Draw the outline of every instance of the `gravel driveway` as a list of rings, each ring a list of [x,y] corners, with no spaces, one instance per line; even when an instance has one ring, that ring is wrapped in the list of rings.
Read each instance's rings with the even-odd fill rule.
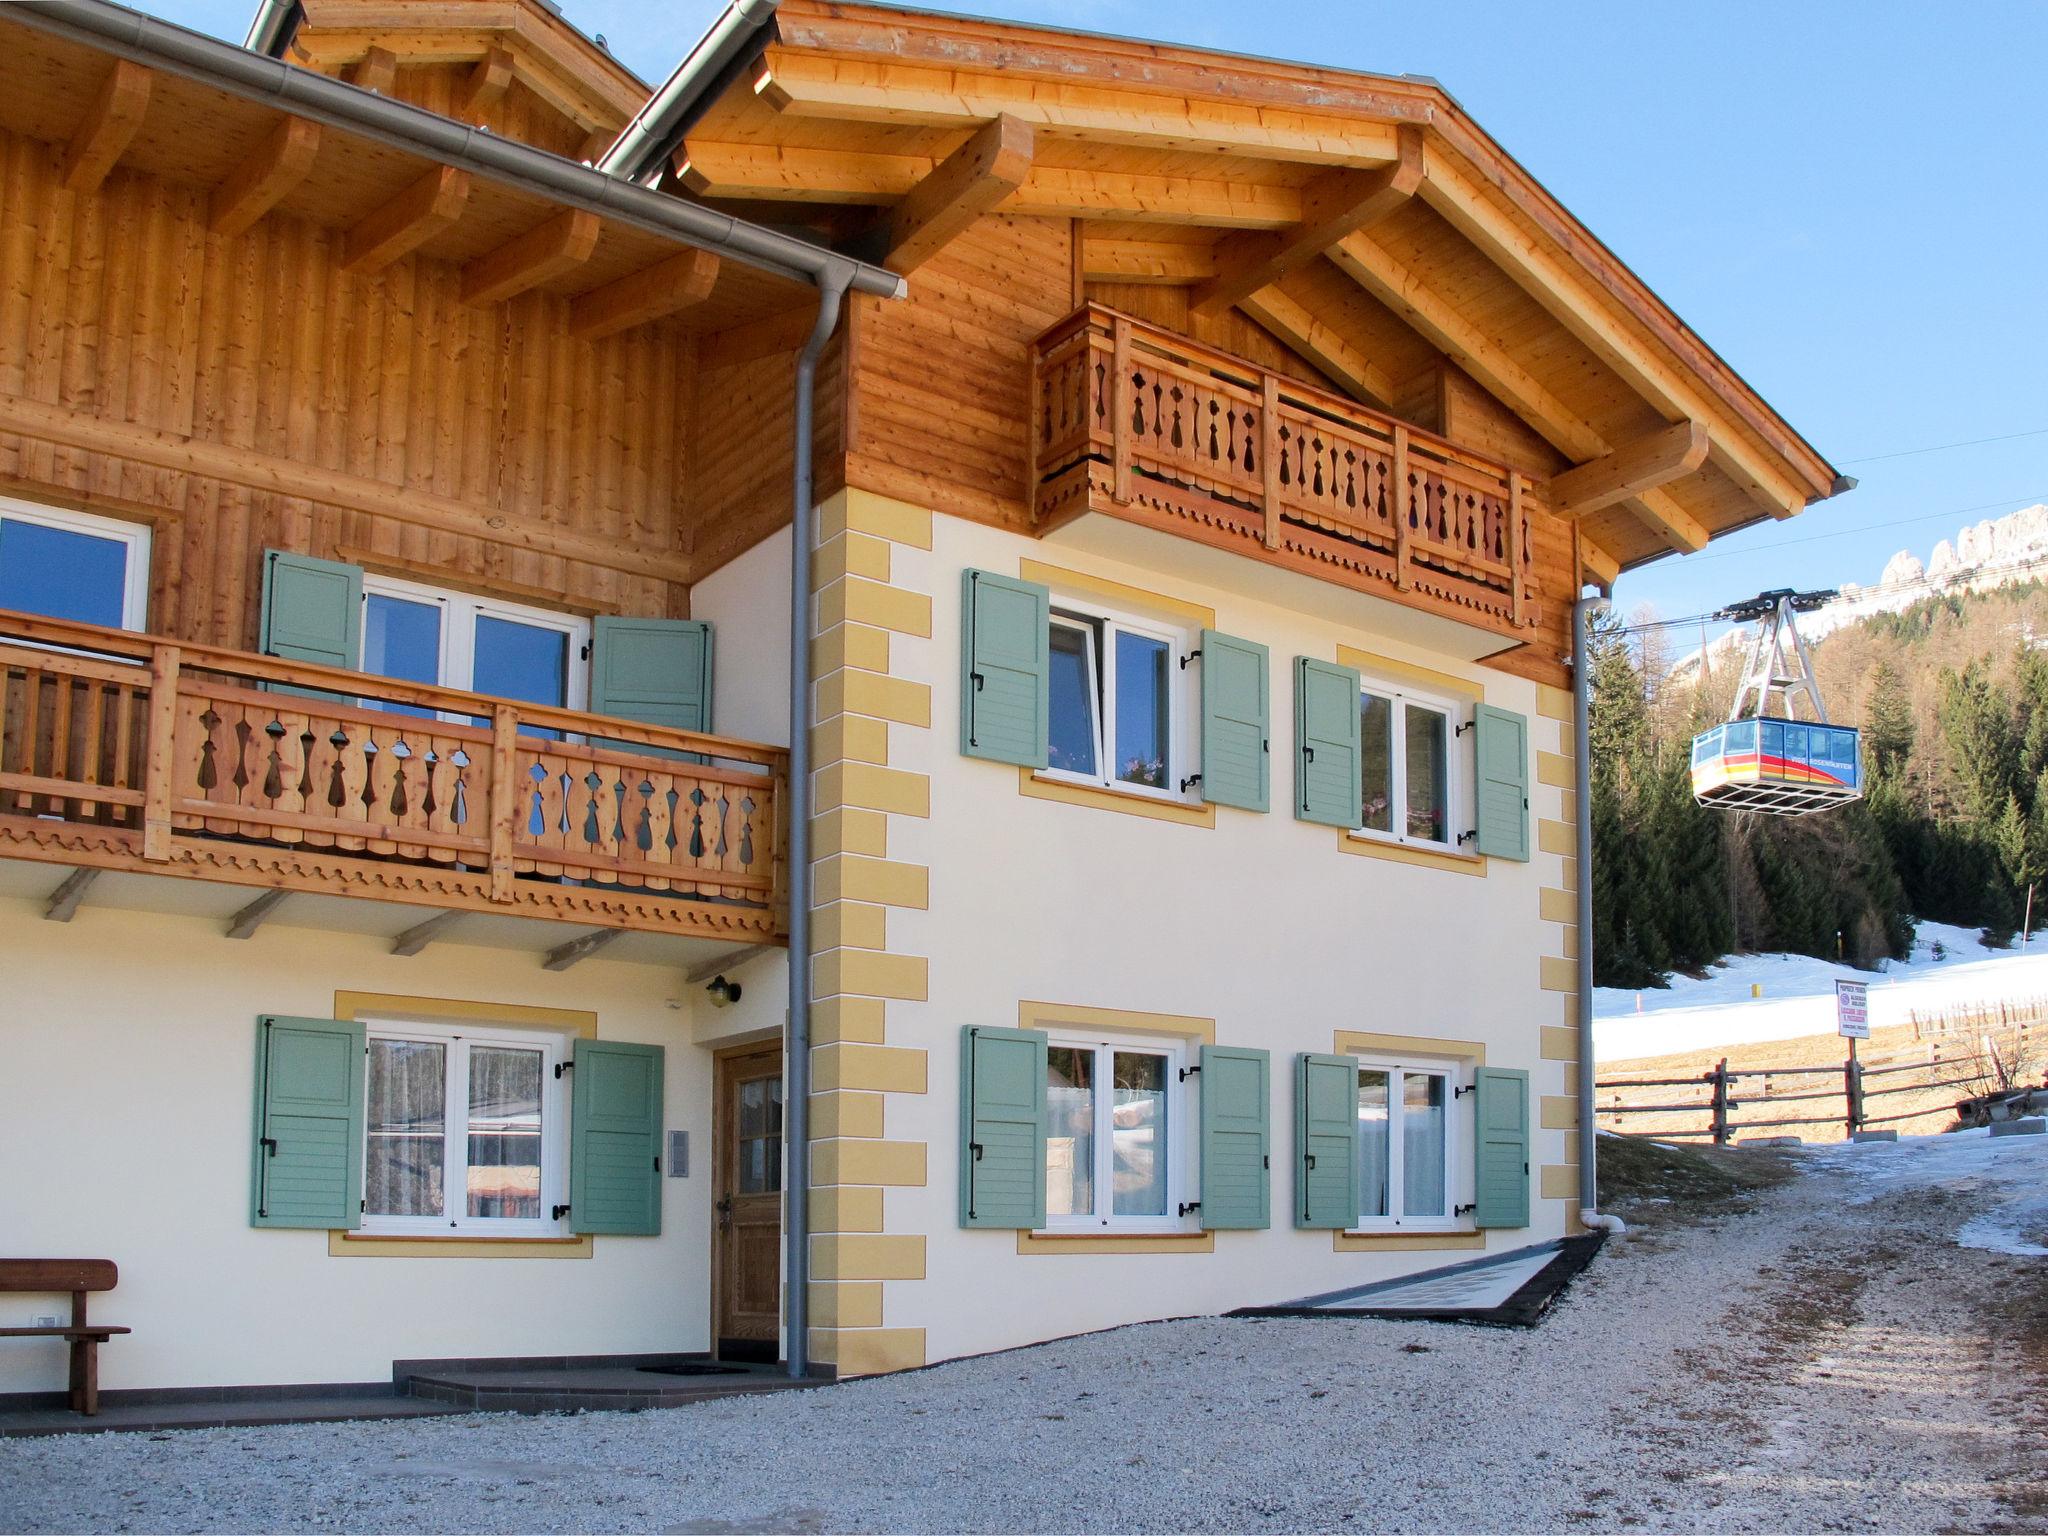
[[[1131,1328],[903,1377],[663,1412],[531,1418],[499,1417],[0,1441],[0,1528],[11,1530],[316,1530],[1001,1531],[1138,1530],[2048,1530],[2048,1261],[2031,1212],[2013,1253],[1958,1246],[1966,1222],[2011,1234],[1996,1213],[2022,1209],[2048,1188],[2048,1139],[2026,1138],[1955,1159],[1902,1147],[1802,1154],[1800,1175],[1741,1213],[1651,1224],[1609,1248],[1540,1328],[1530,1333],[1356,1320],[1192,1321]]]

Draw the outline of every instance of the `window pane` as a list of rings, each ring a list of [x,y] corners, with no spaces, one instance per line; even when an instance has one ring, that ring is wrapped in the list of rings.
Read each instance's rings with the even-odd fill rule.
[[[1392,706],[1389,700],[1366,693],[1361,704],[1362,811],[1360,825],[1362,829],[1386,833],[1393,832],[1392,783]]]
[[[363,631],[363,671],[380,676],[428,684],[440,684],[442,610],[438,605],[407,600],[372,592],[365,603]],[[365,706],[430,719],[434,711],[364,699]]]
[[[1169,750],[1168,693],[1169,648],[1163,641],[1120,631],[1116,635],[1116,776],[1119,781],[1154,788],[1167,788]]]
[[[368,1042],[367,1143],[364,1201],[367,1214],[403,1216],[439,1216],[445,1213],[443,1185],[446,1099],[446,1050],[441,1044],[375,1039]]]
[[[1389,1073],[1362,1068],[1359,1073],[1358,1101],[1361,1211],[1361,1219],[1383,1218],[1391,1214],[1389,1202]]]
[[[13,519],[0,519],[0,607],[78,622],[121,627],[130,546],[125,541]]]
[[[1112,1148],[1114,1160],[1113,1214],[1127,1216],[1161,1216],[1167,1214],[1167,1058],[1152,1053],[1113,1052]]]
[[[744,1194],[775,1193],[782,1188],[782,1080],[778,1077],[745,1081],[739,1086],[739,1147],[737,1173],[738,1191]]]
[[[566,706],[569,658],[569,635],[564,631],[479,614],[475,620],[472,688],[478,692],[510,699],[559,706]],[[556,739],[560,733],[544,727],[521,727],[526,733]]]
[[[1407,836],[1440,843],[1449,840],[1446,825],[1447,804],[1448,720],[1442,713],[1409,704],[1404,710],[1405,748],[1406,830]]]
[[[1094,1052],[1070,1047],[1050,1047],[1048,1061],[1047,1216],[1090,1215],[1094,1214]]]
[[[1097,775],[1096,686],[1092,663],[1092,636],[1082,628],[1056,623],[1050,629],[1050,679],[1049,766],[1054,769],[1091,776]]]
[[[1445,1161],[1446,1139],[1444,1076],[1433,1074],[1405,1074],[1403,1081],[1402,1119],[1404,1162],[1403,1214],[1408,1217],[1430,1217],[1446,1215]]]
[[[475,1046],[469,1051],[469,1098],[467,1212],[469,1216],[538,1219],[541,1215],[541,1108],[542,1052],[512,1048]]]

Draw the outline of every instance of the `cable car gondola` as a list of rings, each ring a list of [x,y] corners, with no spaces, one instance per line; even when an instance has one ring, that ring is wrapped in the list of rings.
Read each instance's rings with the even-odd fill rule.
[[[1814,611],[1837,595],[1833,592],[1798,593],[1782,588],[1723,610],[1719,617],[1756,624],[1756,636],[1727,721],[1698,734],[1692,743],[1691,774],[1695,800],[1703,806],[1794,817],[1828,809],[1862,797],[1860,738],[1856,728],[1829,723],[1804,639],[1798,631],[1795,613]],[[1803,694],[1813,719],[1795,717],[1794,700]],[[1772,693],[1781,695],[1783,715],[1769,714]]]

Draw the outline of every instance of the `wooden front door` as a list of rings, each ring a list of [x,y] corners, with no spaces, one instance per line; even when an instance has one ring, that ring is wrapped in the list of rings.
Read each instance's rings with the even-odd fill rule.
[[[719,1057],[717,1069],[714,1259],[714,1338],[719,1358],[773,1362],[779,1356],[780,1326],[781,1207],[783,1152],[782,1062],[779,1045]]]

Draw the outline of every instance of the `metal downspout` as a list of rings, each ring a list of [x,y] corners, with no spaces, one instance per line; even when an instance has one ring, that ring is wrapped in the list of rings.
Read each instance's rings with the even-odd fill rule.
[[[808,1374],[808,1232],[811,957],[809,934],[812,884],[810,759],[812,574],[815,537],[813,434],[815,366],[836,326],[854,267],[850,261],[822,278],[816,323],[796,363],[794,407],[792,554],[791,558],[789,824],[787,894],[788,903],[789,993],[784,1102],[785,1307],[788,1375],[799,1380]]]
[[[1593,1008],[1593,930],[1591,792],[1589,724],[1590,708],[1590,627],[1593,617],[1608,606],[1606,597],[1579,597],[1574,604],[1573,697],[1574,751],[1577,959],[1577,1075],[1580,1220],[1589,1228],[1617,1233],[1625,1229],[1617,1218],[1598,1213],[1598,1195]]]

